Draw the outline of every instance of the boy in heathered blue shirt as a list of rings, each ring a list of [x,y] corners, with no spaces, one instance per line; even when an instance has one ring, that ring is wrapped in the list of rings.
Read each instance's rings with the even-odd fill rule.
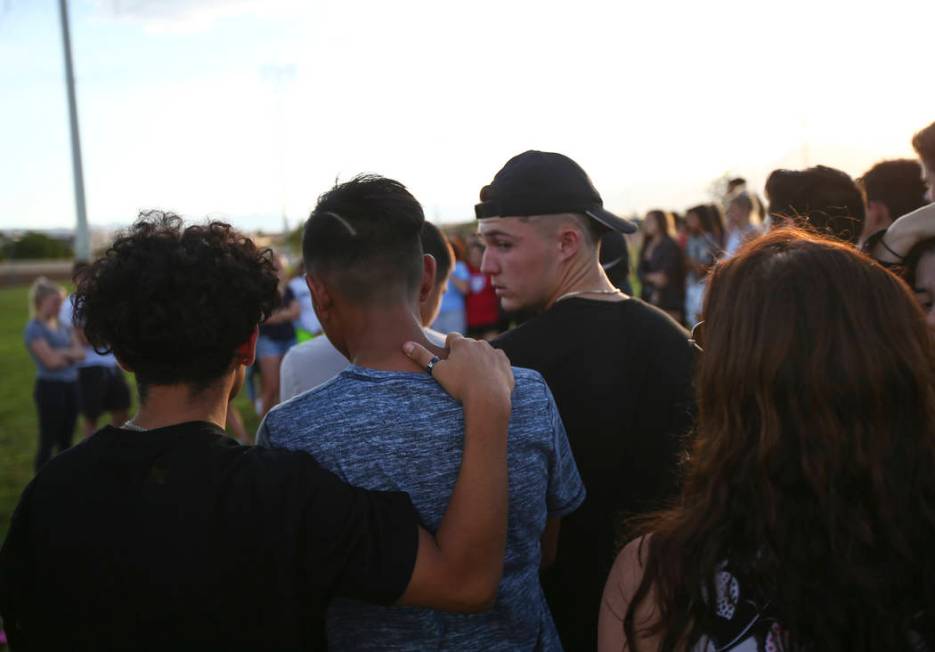
[[[459,471],[464,429],[464,412],[426,372],[401,353],[400,344],[411,339],[440,355],[444,353],[425,338],[419,318],[419,301],[433,286],[436,261],[422,252],[420,232],[424,218],[421,206],[400,183],[380,177],[364,176],[339,185],[321,197],[305,227],[303,251],[316,312],[330,341],[353,363],[333,380],[282,404],[269,413],[258,431],[257,444],[311,452],[321,465],[350,482],[369,489],[390,489],[408,492],[423,523],[433,532],[439,527]],[[559,519],[579,506],[586,496],[551,392],[536,371],[516,369],[509,434],[509,497],[508,534],[503,576],[493,608],[481,614],[459,615],[424,609],[374,606],[344,599],[332,601],[327,618],[328,645],[335,650],[556,650],[562,649],[539,582],[539,569],[557,537]]]

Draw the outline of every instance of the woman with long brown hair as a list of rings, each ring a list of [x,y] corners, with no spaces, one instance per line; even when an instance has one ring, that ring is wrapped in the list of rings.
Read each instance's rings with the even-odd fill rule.
[[[935,601],[935,361],[922,312],[904,282],[846,244],[785,227],[745,245],[737,256],[713,268],[705,303],[698,382],[699,418],[678,503],[646,524],[647,535],[630,543],[619,556],[605,588],[600,625],[600,650],[931,650]]]
[[[652,210],[647,213],[643,225],[644,240],[640,249],[637,267],[637,275],[641,283],[641,299],[663,310],[679,322],[683,322],[684,294],[684,262],[682,252],[673,238],[673,214],[658,210]]]

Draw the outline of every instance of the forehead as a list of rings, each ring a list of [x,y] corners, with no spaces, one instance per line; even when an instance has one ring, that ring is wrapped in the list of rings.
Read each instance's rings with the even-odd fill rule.
[[[534,227],[530,220],[513,217],[496,217],[483,219],[478,222],[478,233],[484,236],[488,236],[503,235],[515,237],[521,237],[533,231]]]

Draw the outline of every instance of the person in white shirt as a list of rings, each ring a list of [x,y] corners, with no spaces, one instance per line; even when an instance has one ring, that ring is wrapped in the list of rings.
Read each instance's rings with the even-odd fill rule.
[[[288,284],[300,308],[299,318],[293,322],[297,337],[299,343],[307,341],[321,334],[321,326],[316,316],[312,302],[311,293],[306,282],[304,262],[300,260],[296,266],[295,274]]]
[[[314,388],[330,380],[348,366],[349,362],[331,343],[325,336],[320,336],[292,347],[285,355],[280,370],[280,400],[284,402],[304,392]],[[440,346],[444,344],[447,334],[435,331],[428,327],[438,315],[441,299],[455,261],[452,247],[442,232],[430,222],[424,222],[421,237],[424,252],[433,256],[436,261],[435,286],[422,303],[420,317],[428,338]]]

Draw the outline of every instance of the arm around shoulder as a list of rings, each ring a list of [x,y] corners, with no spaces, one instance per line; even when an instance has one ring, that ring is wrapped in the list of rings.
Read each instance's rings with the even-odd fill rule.
[[[420,528],[418,553],[410,581],[400,600],[401,604],[467,612],[488,609],[494,603],[502,574],[506,540],[507,516],[507,435],[511,410],[512,370],[505,355],[485,343],[468,340],[452,333],[447,342],[451,350],[449,357],[435,365],[433,375],[443,388],[463,404],[465,423],[464,449],[461,468],[446,512],[434,537]],[[432,356],[421,346],[406,347],[407,354],[423,367]]]

